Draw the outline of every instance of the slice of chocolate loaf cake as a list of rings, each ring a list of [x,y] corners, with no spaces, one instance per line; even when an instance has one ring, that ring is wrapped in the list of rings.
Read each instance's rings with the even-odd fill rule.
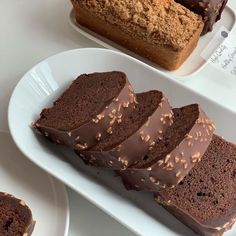
[[[0,235],[3,236],[30,236],[32,233],[34,228],[35,222],[33,220],[31,211],[24,201],[18,199],[11,195],[10,194],[1,192],[0,195]]]
[[[155,144],[158,138],[161,138],[167,127],[171,126],[172,120],[172,112],[168,101],[165,97],[162,92],[156,91],[151,91],[143,93],[137,94],[137,99],[138,103],[135,109],[133,109],[132,113],[125,113],[117,119],[119,122],[108,128],[107,131],[110,135],[103,139],[99,144],[88,150],[79,153],[80,155],[85,162],[95,166],[117,169],[122,169],[139,161]],[[110,114],[111,126],[115,119],[115,112]]]
[[[52,108],[44,109],[41,113],[40,119],[35,122],[35,127],[47,137],[54,142],[64,144],[70,146],[79,150],[83,150],[91,147],[97,144],[101,140],[108,135],[107,129],[112,126],[109,114],[115,112],[117,119],[114,119],[114,124],[118,122],[118,117],[122,115],[124,109],[127,113],[135,107],[136,98],[132,88],[126,76],[123,72],[114,71],[112,72],[97,73],[87,74],[83,74],[79,76],[54,104]]]
[[[142,161],[140,161],[136,164],[131,166],[127,169],[119,172],[127,189],[143,190],[150,191],[156,191],[161,188],[172,187],[176,185],[186,176],[196,163],[200,161],[202,156],[210,143],[214,129],[214,125],[196,103],[180,108],[173,109],[174,117],[174,124],[168,128],[160,140],[147,155],[144,156]]]
[[[222,12],[224,9],[226,5],[228,0],[174,0],[197,14],[201,15],[204,22],[204,27],[202,33],[202,35],[206,34],[207,32],[212,31],[214,23],[218,21],[221,17]]]
[[[167,210],[188,226],[201,235],[210,235],[219,236],[232,227],[236,220],[236,145],[230,143],[219,137],[214,135],[212,141],[204,155],[201,162],[197,163],[191,171],[188,176],[185,177],[182,182],[174,188],[161,191],[157,193],[155,198],[157,202],[164,206]]]

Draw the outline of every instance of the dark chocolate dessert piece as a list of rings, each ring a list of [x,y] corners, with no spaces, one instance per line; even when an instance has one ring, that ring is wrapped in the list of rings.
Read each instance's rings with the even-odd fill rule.
[[[209,235],[219,236],[232,227],[236,220],[236,149],[236,145],[228,142],[214,134],[212,141],[204,155],[201,162],[197,163],[188,175],[175,188],[163,190],[156,194],[156,201],[162,205],[171,213],[193,230],[201,235],[211,236]]]
[[[211,140],[214,129],[214,126],[212,122],[199,107],[197,104],[193,104],[180,108],[173,109],[174,117],[174,124],[167,129],[163,137],[146,156],[136,164],[129,167],[128,169],[120,171],[120,174],[127,189],[143,190],[150,191],[157,191],[161,188],[172,187],[176,185],[186,176],[196,163],[200,161]]]
[[[202,35],[206,34],[207,32],[212,31],[214,23],[220,20],[222,12],[224,9],[226,5],[228,0],[174,0],[197,14],[201,15],[204,22],[204,27],[202,33]]]
[[[132,113],[125,113],[119,117],[120,122],[114,124],[113,126],[109,127],[107,131],[110,135],[105,138],[97,145],[88,150],[80,152],[80,155],[84,161],[90,165],[115,169],[123,169],[128,167],[128,166],[137,162],[154,146],[158,138],[161,138],[167,127],[171,126],[172,120],[172,112],[168,101],[164,96],[162,92],[156,91],[151,91],[143,93],[137,94],[137,99],[138,103],[135,109],[133,109]],[[110,112],[110,119],[113,124],[114,115]]]
[[[131,111],[136,102],[136,97],[131,86],[128,81],[126,75],[122,72],[115,71],[111,72],[97,73],[87,74],[83,74],[79,76],[54,104],[52,108],[44,109],[41,113],[40,119],[35,123],[35,127],[47,137],[54,142],[67,145],[78,150],[83,150],[92,147],[108,135],[107,129],[112,126],[109,114],[114,114],[116,118],[112,124],[116,124],[124,111]]]
[[[34,228],[35,222],[33,220],[31,211],[24,201],[18,199],[11,195],[7,193],[0,192],[0,235],[3,236],[30,236],[32,233]]]

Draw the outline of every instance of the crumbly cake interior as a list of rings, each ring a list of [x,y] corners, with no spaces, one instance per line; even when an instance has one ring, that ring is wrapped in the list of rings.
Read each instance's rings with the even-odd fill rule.
[[[177,108],[173,109],[174,117],[174,123],[169,127],[167,129],[163,137],[163,139],[158,142],[153,150],[151,150],[143,159],[141,163],[141,161],[134,166],[136,168],[146,168],[164,157],[176,147],[183,139],[186,134],[190,131],[198,117],[199,113],[198,105],[197,104],[194,104],[180,108]]]
[[[107,0],[79,0],[79,5],[94,13],[98,17],[114,25],[130,35],[132,35],[135,31],[135,37],[138,37],[152,44],[162,45],[166,47],[170,47],[177,51],[185,48],[197,29],[202,25],[202,18],[186,8],[177,3],[172,0],[115,0],[111,1]]]
[[[204,155],[201,162],[197,163],[188,176],[185,177],[181,183],[172,189],[164,190],[159,193],[163,196],[166,201],[170,200],[172,204],[191,215],[199,221],[206,223],[212,223],[215,221],[219,221],[219,219],[226,218],[224,221],[227,222],[227,215],[229,218],[235,214],[236,206],[236,193],[235,189],[236,183],[236,146],[215,135],[214,135],[212,141]]]
[[[91,149],[92,150],[103,150],[103,151],[111,149],[111,148],[116,146],[123,141],[129,137],[134,133],[142,126],[158,107],[161,101],[162,97],[162,93],[157,91],[150,91],[143,93],[137,94],[137,100],[138,104],[137,104],[135,109],[130,113],[125,112],[121,118],[121,123],[115,123],[112,127],[112,134],[103,139],[100,143]]]
[[[48,126],[59,130],[66,131],[74,129],[91,119],[96,115],[100,113],[119,93],[126,84],[126,78],[124,73],[118,72],[109,72],[105,73],[94,73],[88,75],[84,74],[78,77],[72,84],[55,103],[53,107],[48,109],[44,109],[41,114],[41,118],[36,122],[42,126]]]
[[[5,236],[22,236],[25,232],[26,228],[31,221],[31,214],[26,206],[21,205],[18,200],[15,200],[11,198],[11,197],[7,195],[5,197],[1,192],[0,201],[0,235]]]

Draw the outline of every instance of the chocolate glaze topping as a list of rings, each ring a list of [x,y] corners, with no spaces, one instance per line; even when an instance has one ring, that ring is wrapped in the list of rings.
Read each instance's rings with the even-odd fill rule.
[[[211,140],[213,132],[215,129],[212,122],[199,107],[196,103],[182,108],[173,109],[174,117],[174,122],[172,126],[167,129],[165,135],[148,154],[144,156],[143,161],[131,166],[126,170],[119,172],[127,189],[143,190],[150,191],[157,191],[161,188],[173,187],[176,185],[186,176],[196,163],[200,161]]]
[[[139,96],[153,97],[154,100],[158,95],[158,99],[157,105],[149,116],[145,117],[145,120],[143,120],[141,126],[136,130],[128,137],[115,146],[104,150],[93,150],[94,148],[85,151],[77,152],[84,161],[88,164],[95,166],[104,167],[114,169],[124,169],[133,164],[138,162],[148,151],[153,148],[158,138],[161,138],[167,127],[169,127],[172,123],[172,113],[171,108],[168,101],[165,96],[161,92],[157,91],[151,91],[139,95],[138,93],[137,98],[139,102]],[[146,104],[146,108],[147,106],[150,111],[150,104]]]
[[[197,14],[201,15],[204,22],[204,27],[202,33],[202,35],[206,34],[207,32],[212,31],[214,23],[220,20],[222,12],[224,9],[226,5],[228,0],[174,0]]]

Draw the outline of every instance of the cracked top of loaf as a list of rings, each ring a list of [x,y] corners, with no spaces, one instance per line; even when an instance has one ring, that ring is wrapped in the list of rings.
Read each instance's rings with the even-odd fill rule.
[[[182,50],[194,35],[196,31],[203,26],[202,18],[196,14],[172,0],[95,0],[79,0],[78,4],[98,17],[117,27],[134,37],[139,37],[153,44],[169,47],[177,51]]]

